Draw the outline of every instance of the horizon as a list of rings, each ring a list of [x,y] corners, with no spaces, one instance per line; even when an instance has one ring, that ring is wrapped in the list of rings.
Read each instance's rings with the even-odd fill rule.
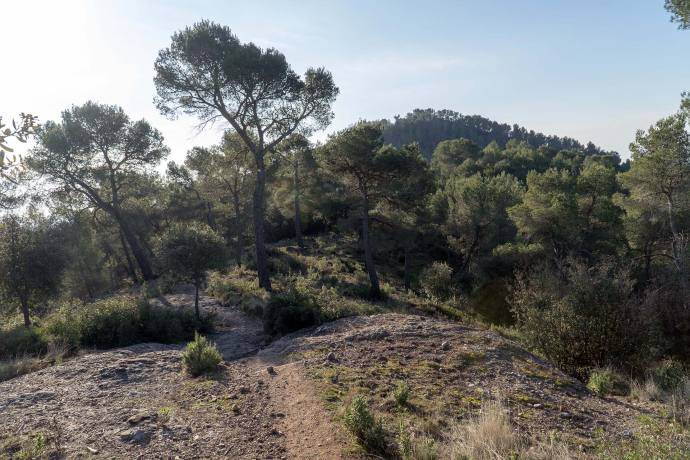
[[[267,2],[263,6],[205,1],[188,8],[183,2],[127,1],[112,4],[73,0],[59,4],[43,1],[29,5],[9,4],[6,17],[20,18],[5,28],[6,49],[28,50],[11,56],[0,79],[4,102],[1,114],[7,122],[22,111],[37,115],[41,122],[59,119],[61,111],[90,100],[121,106],[133,120],[145,118],[162,132],[172,152],[169,159],[181,163],[190,147],[218,144],[222,130],[220,126],[195,135],[196,120],[185,116],[172,122],[159,114],[154,106],[153,64],[159,50],[169,46],[171,34],[204,18],[229,26],[241,41],[278,49],[300,75],[310,66],[330,69],[341,92],[334,106],[335,118],[330,126],[312,137],[318,140],[361,119],[393,119],[419,108],[447,109],[467,115],[479,115],[501,123],[516,124],[547,135],[568,136],[584,144],[590,141],[603,149],[619,152],[623,160],[630,157],[628,146],[637,132],[678,111],[681,91],[689,89],[690,61],[676,58],[690,45],[690,34],[679,32],[661,2],[613,3],[603,6],[589,0],[576,6],[554,5],[542,0],[516,5],[497,0],[477,5],[470,2],[434,2],[423,6],[386,2],[370,7],[359,1],[345,5],[302,1],[303,9],[277,2]],[[46,78],[44,68],[54,71]]]

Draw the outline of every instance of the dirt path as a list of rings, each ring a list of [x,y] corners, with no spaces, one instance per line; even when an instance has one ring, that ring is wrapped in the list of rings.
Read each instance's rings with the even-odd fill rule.
[[[181,365],[182,345],[143,344],[84,356],[70,360],[61,365],[0,383],[0,459],[11,458],[22,446],[22,442],[42,434],[50,439],[60,434],[49,426],[54,418],[61,429],[68,458],[138,459],[341,459],[347,441],[341,428],[330,422],[333,416],[322,408],[309,377],[295,364],[283,364],[284,358],[277,353],[256,357],[262,342],[262,329],[259,321],[247,317],[236,309],[225,308],[212,298],[202,294],[199,308],[217,313],[219,331],[211,337],[225,358],[221,371],[212,378],[191,378],[183,372]],[[193,308],[193,290],[187,287],[152,302],[175,308]],[[156,413],[163,408],[170,408],[171,419],[167,426],[159,425]],[[272,364],[276,370],[269,374],[265,368]]]

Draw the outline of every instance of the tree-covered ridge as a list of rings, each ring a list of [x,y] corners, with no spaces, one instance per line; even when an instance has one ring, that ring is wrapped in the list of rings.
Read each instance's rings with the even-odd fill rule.
[[[384,135],[386,142],[398,147],[411,142],[418,142],[424,156],[428,159],[438,144],[446,140],[464,138],[470,140],[483,147],[495,142],[503,149],[510,140],[526,141],[534,148],[545,146],[557,151],[575,149],[588,155],[597,154],[619,155],[615,152],[607,152],[590,142],[585,145],[572,138],[538,133],[515,124],[511,125],[494,121],[478,115],[464,115],[451,110],[436,110],[430,109],[415,109],[404,117],[396,116],[393,122],[387,121]]]

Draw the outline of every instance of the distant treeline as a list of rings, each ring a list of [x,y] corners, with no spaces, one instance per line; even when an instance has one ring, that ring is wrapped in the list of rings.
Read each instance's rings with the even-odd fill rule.
[[[386,127],[384,133],[385,142],[397,147],[413,142],[418,142],[425,158],[430,159],[434,150],[441,141],[463,138],[471,140],[482,148],[494,141],[503,149],[510,140],[526,141],[535,149],[544,145],[557,151],[575,149],[588,155],[619,154],[615,152],[607,152],[588,141],[586,146],[574,139],[567,137],[550,136],[527,129],[516,124],[512,125],[496,122],[478,115],[463,115],[457,112],[449,110],[417,109],[403,117],[397,115],[392,122],[385,120]]]

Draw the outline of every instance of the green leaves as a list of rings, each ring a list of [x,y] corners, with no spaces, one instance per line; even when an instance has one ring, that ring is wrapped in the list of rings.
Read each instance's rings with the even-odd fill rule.
[[[237,131],[242,133],[244,141],[253,149],[264,150],[264,139],[269,143],[278,142],[294,132],[307,135],[328,125],[333,117],[331,107],[339,92],[329,72],[322,68],[309,68],[302,79],[292,69],[282,53],[272,48],[264,50],[252,43],[242,44],[229,28],[207,20],[203,20],[174,34],[170,47],[160,51],[154,65],[157,96],[154,101],[161,113],[171,118],[183,113],[198,117],[205,124],[222,115]],[[263,145],[256,146],[250,134],[259,134],[258,142]]]
[[[665,0],[665,7],[667,11],[671,13],[671,22],[678,23],[678,29],[690,29],[690,0]]]
[[[162,270],[166,273],[199,286],[205,281],[206,270],[226,268],[229,258],[229,252],[222,238],[207,226],[195,224],[184,226],[175,226],[160,237],[157,246],[157,254]]]
[[[15,175],[22,171],[27,170],[23,162],[23,158],[19,155],[19,161],[15,155],[10,162],[4,156],[5,151],[11,153],[15,151],[7,145],[7,139],[11,137],[20,142],[25,143],[29,137],[36,134],[38,118],[30,114],[20,113],[20,120],[19,127],[13,118],[12,123],[13,129],[6,128],[2,122],[2,118],[0,115],[0,177],[6,178],[10,175]]]

